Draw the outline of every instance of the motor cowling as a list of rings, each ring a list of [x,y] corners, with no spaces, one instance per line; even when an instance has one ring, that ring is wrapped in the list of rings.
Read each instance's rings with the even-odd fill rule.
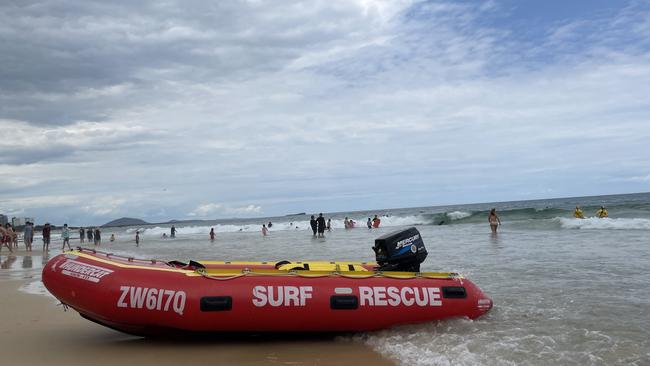
[[[420,272],[420,265],[426,258],[428,254],[421,236],[419,232],[414,226],[407,229],[395,231],[376,238],[373,249],[376,255],[376,260],[379,266],[377,269],[383,271],[395,271]]]

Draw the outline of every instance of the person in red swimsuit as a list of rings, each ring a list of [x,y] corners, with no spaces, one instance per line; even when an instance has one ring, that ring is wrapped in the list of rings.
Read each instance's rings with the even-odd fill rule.
[[[9,248],[10,252],[13,252],[12,246],[11,244],[13,240],[8,230],[0,225],[0,252],[3,246],[7,246]],[[7,224],[8,228],[9,224]]]

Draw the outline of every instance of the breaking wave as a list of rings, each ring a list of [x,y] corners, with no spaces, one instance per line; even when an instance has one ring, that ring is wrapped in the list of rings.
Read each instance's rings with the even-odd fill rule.
[[[569,229],[581,229],[586,230],[597,229],[630,230],[650,230],[650,219],[636,218],[601,218],[591,217],[586,219],[566,218],[557,218],[562,228]]]
[[[606,219],[589,218],[580,220],[573,218],[573,206],[565,203],[562,207],[507,207],[496,205],[498,214],[505,225],[509,225],[513,228],[530,229],[558,229],[650,230],[650,204],[629,204],[609,205],[610,218]],[[441,212],[436,212],[434,207],[430,208],[399,209],[380,216],[382,228],[399,227],[418,225],[437,225],[486,224],[489,204],[480,205],[467,205]],[[277,218],[244,219],[238,222],[234,220],[213,223],[204,221],[175,223],[178,236],[188,236],[205,235],[213,227],[217,233],[259,232],[263,223],[274,221],[270,231],[285,231],[310,230],[309,215],[300,215]],[[356,229],[366,229],[367,219],[375,215],[368,212],[352,212],[348,214],[340,213],[325,218],[331,218],[332,229],[344,229],[344,220],[346,216],[355,222]],[[127,228],[125,233],[134,234],[138,230],[145,237],[160,237],[164,234],[169,235],[171,223]],[[594,216],[598,206],[591,205],[583,207],[584,212]]]

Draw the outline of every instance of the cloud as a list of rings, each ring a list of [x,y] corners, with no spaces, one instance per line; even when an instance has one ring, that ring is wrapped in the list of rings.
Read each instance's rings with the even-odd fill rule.
[[[232,207],[217,203],[209,203],[205,204],[202,204],[196,207],[192,212],[188,213],[188,216],[206,218],[214,218],[226,215],[235,215],[233,216],[241,215],[245,216],[258,215],[263,213],[261,206],[250,205],[239,207]]]
[[[621,178],[617,180],[621,181],[638,182],[650,182],[650,174],[646,175],[636,176]]]
[[[3,129],[3,137],[0,141],[0,164],[28,164],[48,160],[55,160],[60,161],[67,156],[90,151],[109,150],[122,150],[145,144],[158,134],[159,138],[161,133],[148,131],[141,126],[124,123],[103,123],[83,121],[68,125],[53,127],[45,127],[34,125],[24,121],[6,120],[0,119],[0,124]]]

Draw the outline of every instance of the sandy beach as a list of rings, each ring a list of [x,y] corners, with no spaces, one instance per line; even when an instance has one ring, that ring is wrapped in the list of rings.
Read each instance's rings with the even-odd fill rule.
[[[83,319],[73,310],[64,311],[53,298],[25,293],[17,290],[28,281],[2,279],[0,283],[0,313],[2,356],[3,365],[64,365],[89,363],[97,366],[122,364],[157,365],[200,364],[205,363],[229,365],[272,365],[279,364],[302,365],[339,365],[343,362],[358,365],[394,365],[394,363],[361,344],[332,337],[300,337],[272,336],[231,339],[155,340],[128,336],[97,325]],[[22,258],[18,257],[16,262],[20,262]]]

